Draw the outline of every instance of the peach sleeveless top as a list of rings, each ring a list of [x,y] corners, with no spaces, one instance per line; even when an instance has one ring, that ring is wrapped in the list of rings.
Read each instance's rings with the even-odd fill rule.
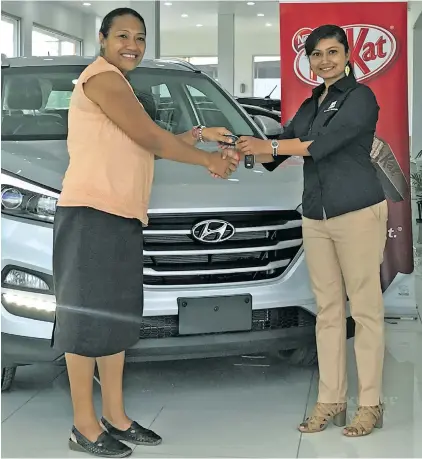
[[[147,214],[154,172],[154,155],[141,147],[133,141],[105,115],[103,111],[84,94],[83,84],[91,77],[102,72],[114,71],[124,77],[122,73],[100,56],[96,61],[89,65],[80,76],[72,94],[69,111],[68,146],[70,162],[63,181],[63,187],[58,206],[87,207],[123,217],[139,219],[145,226],[148,222]]]

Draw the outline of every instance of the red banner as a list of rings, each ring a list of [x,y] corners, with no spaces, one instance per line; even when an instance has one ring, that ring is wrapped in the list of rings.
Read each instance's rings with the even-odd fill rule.
[[[305,41],[310,32],[317,27],[326,24],[335,24],[341,26],[346,32],[351,50],[351,60],[357,80],[371,87],[377,98],[380,109],[379,119],[377,127],[377,136],[389,144],[393,154],[379,162],[378,166],[389,203],[388,239],[382,269],[382,282],[384,290],[389,286],[398,273],[409,274],[413,272],[413,257],[411,219],[409,133],[408,121],[407,28],[407,2],[366,3],[329,3],[280,3],[280,39],[282,95],[281,100],[283,122],[291,119],[305,98],[309,97],[313,87],[321,83],[311,72],[304,48]]]

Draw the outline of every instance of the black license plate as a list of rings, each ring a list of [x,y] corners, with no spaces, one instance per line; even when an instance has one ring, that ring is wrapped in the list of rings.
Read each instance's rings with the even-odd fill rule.
[[[252,327],[252,295],[236,295],[234,296],[202,297],[200,298],[178,298],[179,322],[179,335],[185,335],[209,334],[242,331],[250,331]]]

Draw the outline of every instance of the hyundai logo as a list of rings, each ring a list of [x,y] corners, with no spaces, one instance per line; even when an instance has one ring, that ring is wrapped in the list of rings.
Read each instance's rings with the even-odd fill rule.
[[[207,243],[215,243],[222,242],[228,240],[235,235],[235,229],[233,225],[228,222],[221,220],[207,220],[197,223],[192,229],[192,236],[199,241]]]

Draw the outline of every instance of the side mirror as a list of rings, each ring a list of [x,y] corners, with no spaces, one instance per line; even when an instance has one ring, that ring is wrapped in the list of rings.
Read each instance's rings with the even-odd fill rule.
[[[257,125],[260,129],[265,135],[265,136],[270,138],[272,137],[276,137],[280,135],[284,132],[283,126],[275,120],[269,117],[261,115],[254,116],[254,120]]]

